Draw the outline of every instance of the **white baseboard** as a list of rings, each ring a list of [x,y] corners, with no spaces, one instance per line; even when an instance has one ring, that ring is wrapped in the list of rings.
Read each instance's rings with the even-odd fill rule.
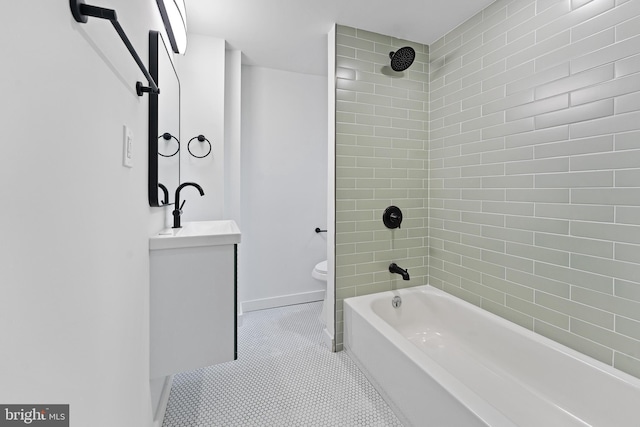
[[[165,378],[162,391],[156,412],[154,415],[153,427],[160,427],[162,426],[169,398],[174,375],[170,375]]]
[[[331,352],[335,352],[335,342],[334,338],[325,327],[323,331],[324,332],[323,337],[323,341],[324,343]]]
[[[242,309],[243,312],[247,312],[260,310],[284,306],[305,303],[323,300],[325,292],[324,290],[319,290],[317,291],[313,291],[301,293],[261,299],[245,301],[241,303]]]
[[[242,304],[238,304],[237,321],[237,326],[240,327],[242,326],[243,322],[243,313]]]

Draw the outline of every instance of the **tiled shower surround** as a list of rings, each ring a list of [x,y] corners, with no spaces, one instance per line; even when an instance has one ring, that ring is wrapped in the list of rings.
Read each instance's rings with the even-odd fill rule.
[[[344,26],[338,26],[336,36],[336,257],[336,349],[342,349],[343,298],[427,283],[427,213],[428,187],[428,50],[427,46]],[[398,74],[390,69],[389,52],[404,46],[412,46],[416,52],[416,60],[408,70]],[[384,210],[391,205],[400,207],[404,215],[400,229],[389,230],[383,225],[382,217]],[[391,261],[410,271],[410,281],[403,281],[400,276],[387,271]]]
[[[428,251],[428,282],[483,308],[640,378],[640,0],[499,0],[428,47],[430,68],[419,66],[429,74],[429,136],[422,159],[428,159],[428,241],[422,250]],[[340,287],[345,274],[338,248],[337,295],[343,297]],[[338,159],[337,178],[343,180],[343,172],[358,170]],[[338,207],[349,212],[350,198],[338,197]],[[353,267],[357,272],[362,251],[355,250]],[[339,221],[336,227],[338,242],[346,231]],[[354,153],[355,161],[368,158]]]

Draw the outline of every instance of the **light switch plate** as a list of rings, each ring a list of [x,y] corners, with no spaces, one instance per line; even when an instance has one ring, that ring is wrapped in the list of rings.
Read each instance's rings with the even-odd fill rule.
[[[125,125],[123,127],[123,166],[131,168],[133,167],[133,131]]]

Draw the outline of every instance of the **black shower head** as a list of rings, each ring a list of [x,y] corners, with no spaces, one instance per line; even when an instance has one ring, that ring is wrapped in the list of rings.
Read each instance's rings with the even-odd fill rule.
[[[403,47],[394,52],[390,52],[389,54],[391,61],[391,67],[394,71],[398,72],[403,71],[410,67],[413,62],[415,58],[415,50],[410,47]]]

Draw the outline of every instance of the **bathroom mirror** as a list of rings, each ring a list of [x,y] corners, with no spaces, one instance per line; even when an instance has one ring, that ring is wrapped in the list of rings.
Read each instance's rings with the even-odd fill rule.
[[[156,207],[175,202],[173,198],[180,181],[180,83],[169,52],[160,33],[156,31],[149,31],[149,71],[161,90],[157,95],[149,94],[149,182],[148,193],[150,206]]]

